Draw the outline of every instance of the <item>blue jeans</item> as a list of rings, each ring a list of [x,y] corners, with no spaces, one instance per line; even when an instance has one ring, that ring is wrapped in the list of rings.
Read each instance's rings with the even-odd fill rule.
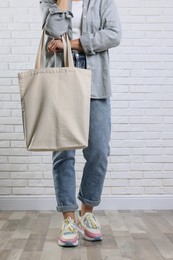
[[[111,133],[111,117],[110,98],[98,99],[91,99],[90,115],[89,138],[88,146],[82,150],[84,157],[86,161],[83,169],[83,173],[80,186],[78,195],[78,199],[86,205],[95,206],[99,205],[103,188],[104,181],[107,169],[108,159],[109,154],[110,156],[110,148],[109,144]],[[68,151],[52,151],[53,169],[53,178],[57,204],[56,209],[61,212],[74,211],[79,208],[76,202],[76,185],[75,168],[74,170],[75,162],[75,150],[70,150]],[[86,63],[85,54],[77,54],[73,53],[73,58],[75,67],[86,68]]]

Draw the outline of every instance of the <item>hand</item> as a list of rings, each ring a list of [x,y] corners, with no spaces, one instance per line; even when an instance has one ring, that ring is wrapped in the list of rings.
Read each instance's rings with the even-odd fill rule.
[[[83,46],[81,44],[80,39],[73,39],[75,40],[70,40],[71,48],[71,49],[79,51],[84,51]]]
[[[47,52],[62,52],[63,48],[63,43],[61,39],[52,39],[48,44],[47,50],[49,51]]]
[[[68,10],[68,0],[56,0],[56,3],[61,11],[65,11]]]

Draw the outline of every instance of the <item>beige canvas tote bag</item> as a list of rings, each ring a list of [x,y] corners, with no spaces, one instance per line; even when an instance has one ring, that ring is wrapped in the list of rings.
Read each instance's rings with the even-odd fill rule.
[[[32,69],[18,73],[18,78],[20,93],[22,118],[24,137],[26,144],[27,151],[58,151],[84,148],[88,146],[89,129],[90,107],[91,85],[91,70],[73,67],[74,66],[70,43],[67,35],[62,36],[64,47],[64,57],[65,67],[41,67],[44,49],[44,44],[45,32],[43,29],[37,55],[35,65],[35,69]]]

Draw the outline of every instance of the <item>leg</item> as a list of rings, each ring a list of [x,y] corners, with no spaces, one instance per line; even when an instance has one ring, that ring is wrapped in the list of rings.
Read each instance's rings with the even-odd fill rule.
[[[88,147],[83,149],[83,154],[86,161],[84,168],[80,187],[78,195],[78,199],[82,201],[83,204],[93,207],[99,205],[101,199],[101,195],[104,181],[107,169],[108,157],[110,153],[110,148],[109,144],[111,132],[111,123],[110,98],[105,99],[91,99],[90,125],[89,136],[89,142]],[[86,209],[83,206],[83,214]]]
[[[68,151],[58,152],[54,151],[52,154],[53,164],[53,173],[55,190],[57,203],[57,210],[63,212],[64,219],[68,217],[69,216],[75,220],[75,216],[74,212],[78,207],[77,203],[76,202],[76,187],[75,172],[74,168],[75,158],[74,159],[75,154],[75,150],[70,150],[72,151]],[[86,57],[82,55],[82,56],[77,55],[73,52],[73,59],[75,67],[84,68],[86,68]]]
[[[90,206],[83,203],[81,203],[81,215],[82,217],[85,213],[86,212],[92,212],[93,210],[93,206]]]
[[[64,218],[68,217],[66,216],[71,216],[74,220],[74,212],[78,207],[77,203],[76,202],[76,183],[74,166],[75,162],[75,150],[72,150],[68,151],[61,151],[63,152],[54,151],[52,152],[53,168],[53,173],[54,185],[57,203],[56,209],[59,211],[63,212]]]

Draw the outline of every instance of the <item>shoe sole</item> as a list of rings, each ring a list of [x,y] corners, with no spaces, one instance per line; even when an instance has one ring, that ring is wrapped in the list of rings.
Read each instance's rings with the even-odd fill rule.
[[[101,241],[102,239],[102,237],[98,237],[92,238],[85,235],[84,234],[83,239],[84,239],[88,241]]]
[[[87,236],[85,233],[83,226],[82,228],[79,221],[78,224],[79,231],[82,236],[82,238],[88,241],[101,241],[102,239],[102,235],[100,238],[100,236],[93,238],[92,236],[92,238]]]
[[[60,246],[67,247],[74,247],[79,245],[78,241],[77,243],[66,242],[68,243],[66,243],[58,242],[59,247]]]
[[[58,244],[61,246],[66,247],[74,247],[79,245],[78,239],[75,243],[69,242],[63,242],[60,240],[58,240]]]

